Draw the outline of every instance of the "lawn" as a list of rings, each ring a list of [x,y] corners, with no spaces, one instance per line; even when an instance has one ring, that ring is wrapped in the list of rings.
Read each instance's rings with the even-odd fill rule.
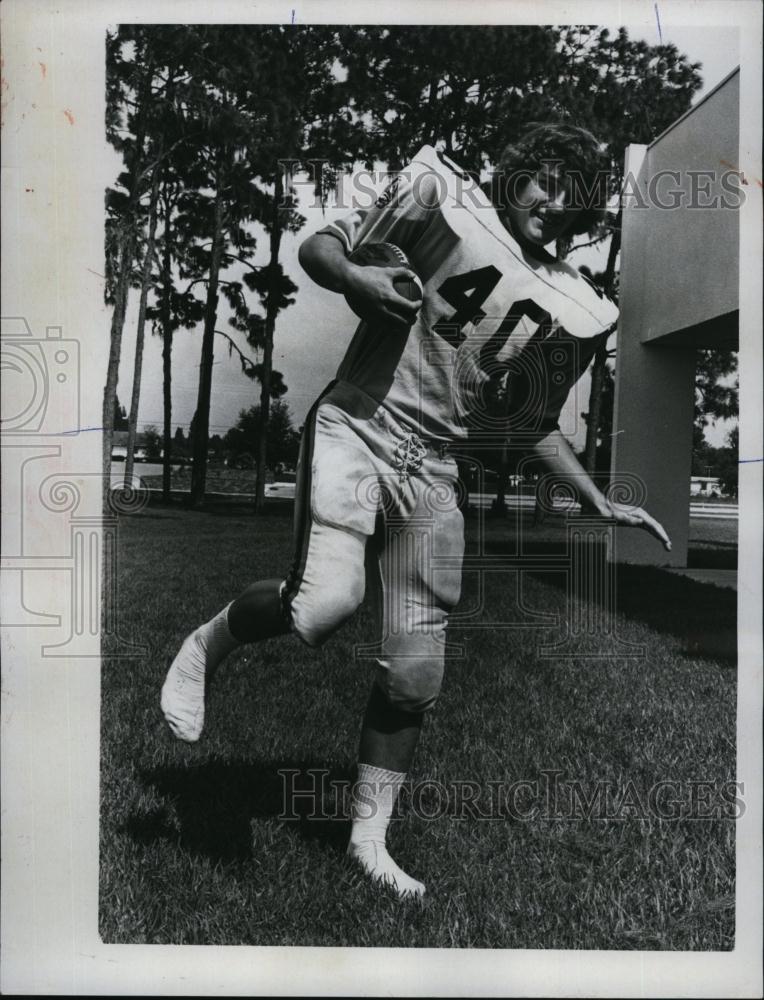
[[[309,651],[290,636],[241,650],[222,665],[210,693],[205,734],[195,747],[173,741],[159,714],[158,695],[168,663],[191,626],[208,618],[252,579],[283,575],[290,557],[290,511],[277,509],[261,518],[223,505],[200,513],[156,504],[119,522],[119,635],[146,648],[132,659],[104,659],[102,685],[101,935],[104,941],[121,943],[722,950],[734,947],[734,808],[721,797],[735,776],[735,593],[649,568],[621,567],[616,580],[618,613],[612,635],[569,637],[564,659],[538,655],[562,636],[579,598],[569,598],[558,565],[564,531],[559,518],[534,533],[523,520],[526,545],[520,603],[515,569],[466,573],[462,600],[448,640],[463,652],[449,659],[443,693],[426,725],[408,792],[389,835],[393,857],[429,887],[424,903],[404,903],[369,887],[343,857],[348,828],[330,783],[351,780],[360,720],[371,680],[371,662],[354,658],[355,645],[370,640],[370,616],[366,606],[320,651]],[[516,550],[512,524],[467,521],[468,548],[496,558]],[[325,794],[314,816],[307,799],[284,799],[290,781],[305,789],[323,774]],[[723,521],[700,530],[699,548],[714,549],[714,531],[727,532],[718,549],[732,556],[733,537]]]

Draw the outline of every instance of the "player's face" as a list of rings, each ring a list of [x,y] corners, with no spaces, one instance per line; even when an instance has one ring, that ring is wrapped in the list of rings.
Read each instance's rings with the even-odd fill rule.
[[[570,227],[581,209],[571,206],[571,183],[557,167],[544,165],[517,190],[515,200],[507,206],[506,219],[509,229],[519,242],[542,247],[562,236]]]

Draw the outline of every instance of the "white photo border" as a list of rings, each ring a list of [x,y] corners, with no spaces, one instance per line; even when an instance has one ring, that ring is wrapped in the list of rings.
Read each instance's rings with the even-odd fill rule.
[[[100,511],[102,385],[106,369],[110,312],[103,304],[103,193],[114,180],[102,163],[106,28],[122,22],[313,23],[612,23],[615,18],[626,27],[661,24],[741,27],[741,167],[750,178],[740,235],[740,455],[740,493],[738,779],[745,781],[745,815],[737,821],[736,945],[731,952],[650,952],[157,946],[103,944],[97,936],[100,682],[98,658],[43,659],[36,629],[6,629],[3,634],[2,785],[2,990],[7,993],[206,995],[422,995],[656,997],[761,996],[762,896],[762,454],[762,103],[762,9],[757,0],[664,0],[660,2],[555,2],[420,0],[419,4],[289,0],[288,4],[231,0],[220,3],[161,0],[7,0],[2,4],[3,88],[3,316],[25,317],[34,336],[60,326],[64,337],[98,330],[81,358],[79,426],[95,430],[65,439],[59,452],[62,469],[80,469],[84,508]],[[56,573],[42,576],[35,595],[38,605],[53,608]],[[4,510],[19,484],[3,477]],[[40,513],[31,512],[42,532],[53,530]]]

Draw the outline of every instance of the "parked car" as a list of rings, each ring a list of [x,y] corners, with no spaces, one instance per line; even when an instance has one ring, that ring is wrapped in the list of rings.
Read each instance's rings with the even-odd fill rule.
[[[265,499],[294,500],[296,493],[296,472],[284,471],[280,473],[278,480],[271,483],[266,483],[264,490]]]

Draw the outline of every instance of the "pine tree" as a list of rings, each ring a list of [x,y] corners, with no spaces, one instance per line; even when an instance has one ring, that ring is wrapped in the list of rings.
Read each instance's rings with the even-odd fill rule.
[[[186,453],[187,445],[185,436],[182,427],[178,426],[172,439],[172,456],[174,459],[186,457]]]
[[[152,311],[147,298],[157,282],[153,269],[161,178],[167,177],[167,158],[188,141],[187,137],[178,132],[175,111],[176,88],[188,71],[187,28],[170,26],[124,25],[107,38],[107,137],[122,154],[126,169],[120,176],[116,187],[107,191],[107,300],[114,304],[110,358],[105,393],[105,404],[116,387],[128,289],[131,285],[141,289],[126,468],[126,482],[131,479],[140,390],[144,329]],[[142,259],[140,271],[136,273],[134,266],[137,257]],[[105,438],[111,437],[111,429],[106,425]]]
[[[719,419],[729,419],[738,416],[738,403],[737,352],[727,349],[700,349],[697,353],[694,418],[695,427],[702,433],[705,426]]]
[[[148,234],[143,254],[130,423],[125,478],[128,483],[132,475],[133,449],[139,409],[145,327],[147,320],[157,320],[152,327],[160,329],[163,339],[164,454],[163,465],[163,495],[169,500],[170,484],[171,385],[170,355],[173,327],[172,290],[172,217],[179,187],[177,175],[178,166],[182,169],[192,149],[193,137],[187,134],[183,118],[179,111],[185,96],[185,81],[192,63],[193,47],[189,45],[189,31],[183,26],[139,26],[136,31],[150,34],[152,44],[161,57],[157,59],[155,91],[147,126],[147,142],[151,173],[151,183],[147,219]],[[161,217],[163,222],[161,266],[155,258],[158,223]],[[186,310],[191,309],[191,316],[184,317],[187,326],[196,319],[192,306],[196,301],[187,295]],[[154,291],[158,306],[152,308],[148,302],[149,291]]]
[[[148,211],[149,221],[148,238],[146,242],[141,272],[141,287],[131,402],[128,427],[128,437],[125,470],[125,488],[132,484],[135,447],[141,382],[145,324],[148,296],[151,285],[153,255],[157,223],[157,210],[159,187],[160,164],[155,162],[152,169],[152,181],[149,207]]]
[[[155,305],[147,311],[152,323],[153,332],[162,338],[163,400],[163,498],[169,502],[171,490],[171,453],[175,447],[171,445],[172,423],[172,352],[174,333],[181,328],[193,329],[203,318],[203,304],[195,297],[193,288],[181,287],[183,283],[178,276],[182,262],[186,256],[187,244],[176,235],[175,219],[183,200],[186,168],[189,158],[194,156],[193,142],[176,145],[171,156],[165,158],[162,168],[159,202],[159,217],[162,223],[162,230],[157,239],[157,273],[155,279]],[[182,450],[185,458],[185,440]]]
[[[257,451],[256,510],[263,508],[268,444],[269,415],[273,389],[273,355],[276,323],[279,313],[291,303],[297,287],[284,272],[280,259],[281,242],[285,232],[297,232],[306,220],[297,212],[294,198],[286,190],[293,170],[320,160],[322,165],[317,181],[319,197],[324,195],[326,174],[331,177],[338,166],[352,164],[357,152],[355,147],[348,148],[349,131],[341,108],[347,96],[331,71],[340,51],[336,29],[316,27],[295,29],[279,27],[258,29],[256,37],[259,64],[269,83],[268,102],[253,86],[246,91],[253,117],[265,113],[266,118],[258,149],[261,198],[257,218],[268,236],[269,257],[267,265],[259,271],[252,271],[243,278],[247,286],[257,293],[264,309],[264,322],[260,330],[262,354],[260,373],[260,434]],[[252,47],[249,40],[244,59],[251,58]]]
[[[558,29],[543,27],[394,26],[390,27],[350,27],[340,31],[344,49],[342,60],[348,71],[346,86],[355,113],[353,121],[361,136],[355,138],[370,169],[376,160],[385,163],[390,170],[398,170],[423,143],[438,143],[466,169],[475,171],[494,163],[522,123],[544,114],[557,83]]]
[[[134,280],[133,270],[141,220],[140,200],[145,187],[146,130],[152,104],[152,86],[156,61],[156,55],[149,36],[133,26],[122,26],[115,34],[107,33],[106,137],[122,156],[125,166],[117,187],[106,191],[106,271],[105,302],[113,306],[108,364],[103,403],[103,455],[104,483],[103,502],[106,509],[114,425],[113,425],[122,339],[129,289]]]
[[[185,88],[184,114],[188,130],[194,134],[194,157],[184,175],[186,186],[175,220],[175,231],[187,249],[180,264],[181,277],[189,281],[188,290],[200,283],[206,286],[203,310],[203,329],[198,397],[194,419],[191,504],[200,503],[205,490],[212,376],[219,297],[226,278],[221,277],[232,259],[249,262],[254,254],[255,240],[247,225],[257,216],[263,198],[254,181],[260,169],[259,149],[266,133],[262,108],[255,114],[251,92],[268,93],[270,85],[260,57],[257,36],[241,29],[216,26],[197,26],[187,29],[194,48],[191,78]]]

